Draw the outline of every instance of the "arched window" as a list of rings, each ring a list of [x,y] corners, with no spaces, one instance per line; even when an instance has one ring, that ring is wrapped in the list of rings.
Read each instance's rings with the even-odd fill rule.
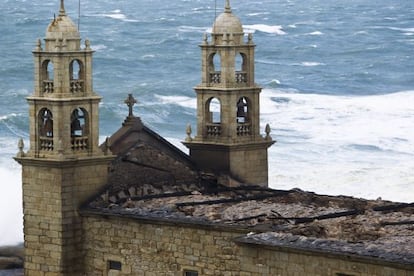
[[[43,83],[43,93],[53,93],[54,91],[54,82],[53,84],[54,76],[54,69],[53,62],[49,60],[45,60],[42,65],[42,75],[41,75]]]
[[[238,100],[237,105],[237,122],[240,123],[248,123],[249,121],[249,102],[247,98],[246,97],[242,97]]]
[[[84,85],[83,80],[84,78],[83,73],[84,75],[83,65],[81,61],[75,59],[71,62],[69,67],[70,71],[70,85],[71,91],[72,93],[76,93],[83,92],[84,90]]]
[[[238,53],[240,54],[237,54],[235,60],[236,64],[235,67],[236,71],[245,71],[243,70],[243,66],[244,60],[242,54]]]
[[[77,108],[72,112],[71,117],[71,136],[74,137],[78,137],[85,136],[87,135],[88,123],[88,118],[86,110],[82,108]]]
[[[41,137],[53,137],[53,117],[52,113],[49,109],[45,108],[43,108],[39,113],[39,121],[38,119],[39,125],[39,133]]]
[[[207,103],[207,120],[209,123],[220,124],[221,122],[221,104],[218,98],[211,98]]]
[[[218,53],[214,53],[210,55],[209,60],[209,67],[210,79],[210,83],[221,83],[221,57]]]
[[[246,83],[247,81],[247,59],[246,55],[242,53],[238,53],[235,58],[236,80],[237,83]]]
[[[83,79],[82,75],[83,71],[82,69],[82,65],[80,61],[75,59],[70,64],[70,74],[71,80],[78,80]]]
[[[43,80],[53,80],[54,78],[54,69],[53,62],[52,62],[49,60],[45,60],[43,63],[42,70],[43,68]]]
[[[215,53],[212,60],[213,60],[213,67],[215,72],[221,72],[221,58],[220,54]]]

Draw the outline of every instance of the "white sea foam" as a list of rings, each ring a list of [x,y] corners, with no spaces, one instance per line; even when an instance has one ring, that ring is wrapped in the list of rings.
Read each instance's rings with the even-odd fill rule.
[[[17,152],[17,138],[16,140],[5,138],[0,138],[0,179],[2,179],[0,186],[0,211],[0,245],[16,244],[23,241],[22,199],[21,180],[21,167],[11,159]]]
[[[255,24],[251,25],[243,25],[244,30],[248,33],[251,32],[259,31],[261,32],[275,34],[281,35],[285,35],[287,33],[283,30],[282,26],[277,25],[273,26],[262,24]]]
[[[267,12],[259,12],[255,13],[250,13],[246,15],[250,17],[260,16],[260,17],[264,15],[268,15],[271,13]]]
[[[181,32],[185,32],[183,33],[190,32],[205,33],[208,28],[204,27],[187,26],[181,26],[177,29]]]
[[[139,22],[139,20],[133,19],[129,19],[125,14],[121,13],[121,10],[117,9],[109,13],[105,13],[98,16],[101,16],[114,19],[119,20],[126,22]]]
[[[342,194],[372,198],[380,197],[398,201],[414,201],[414,134],[413,130],[414,106],[410,103],[414,102],[414,90],[386,95],[370,96],[340,96],[297,94],[292,94],[269,90],[264,90],[262,97],[262,123],[271,123],[273,135],[280,142],[270,149],[270,177],[273,188],[291,188],[296,187],[321,193]]]
[[[106,47],[108,46],[102,45],[104,44],[100,44],[94,45],[92,43],[91,48],[95,51],[100,51],[108,48]]]
[[[182,107],[195,109],[197,104],[197,101],[195,97],[177,96],[169,96],[159,95],[155,95],[156,98],[163,104],[174,104],[178,105]]]
[[[307,67],[312,67],[317,66],[324,65],[324,63],[315,62],[311,62],[307,61],[306,62],[302,62],[301,65]]]
[[[316,36],[320,35],[323,35],[323,33],[319,31],[315,31],[313,32],[307,34],[309,35]]]

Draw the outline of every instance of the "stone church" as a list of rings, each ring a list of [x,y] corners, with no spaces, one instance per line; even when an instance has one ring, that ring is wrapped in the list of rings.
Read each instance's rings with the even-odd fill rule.
[[[27,276],[88,275],[196,276],[201,275],[245,276],[262,275],[319,275],[342,276],[388,275],[401,276],[414,275],[414,205],[407,204],[318,195],[297,189],[286,191],[268,188],[268,163],[267,150],[274,142],[270,135],[270,126],[260,130],[260,88],[255,82],[255,43],[251,34],[245,35],[241,21],[233,13],[228,0],[223,11],[215,20],[211,34],[204,36],[201,43],[201,82],[195,89],[197,100],[197,124],[195,133],[189,125],[184,143],[190,154],[182,152],[148,127],[132,112],[136,100],[130,94],[125,101],[128,115],[117,132],[99,146],[99,105],[101,98],[94,90],[92,77],[93,51],[87,39],[82,46],[78,29],[66,13],[62,0],[59,13],[48,26],[44,41],[38,41],[34,50],[34,93],[27,98],[30,118],[30,146],[27,152],[21,140],[15,160],[22,165],[25,257],[24,272]],[[218,115],[213,112],[211,106],[218,103],[221,109]]]

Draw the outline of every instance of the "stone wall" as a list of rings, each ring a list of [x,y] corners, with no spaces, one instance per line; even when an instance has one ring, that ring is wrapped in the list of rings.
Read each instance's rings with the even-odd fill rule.
[[[85,239],[84,243],[86,271],[86,275],[129,275],[152,276],[182,276],[185,270],[197,271],[199,275],[249,276],[277,275],[288,276],[318,275],[323,276],[374,276],[406,276],[413,275],[413,272],[371,263],[364,263],[342,257],[335,258],[331,255],[319,254],[308,254],[304,252],[252,246],[234,243],[234,238],[241,236],[241,232],[219,229],[215,229],[210,226],[198,227],[187,225],[161,223],[117,217],[85,216],[83,220]]]
[[[24,211],[25,269],[25,275],[70,275],[82,269],[81,243],[82,235],[81,219],[77,211],[84,202],[106,183],[108,157],[70,161],[46,160],[39,160],[28,158],[19,159],[22,165]]]

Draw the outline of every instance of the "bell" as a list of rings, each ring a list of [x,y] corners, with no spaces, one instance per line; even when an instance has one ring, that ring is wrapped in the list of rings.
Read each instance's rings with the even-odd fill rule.
[[[72,123],[72,131],[78,131],[82,130],[81,123],[80,125],[80,121],[79,119],[75,119]]]
[[[246,105],[243,101],[243,99],[240,99],[237,104],[237,117],[246,117],[245,107]]]

